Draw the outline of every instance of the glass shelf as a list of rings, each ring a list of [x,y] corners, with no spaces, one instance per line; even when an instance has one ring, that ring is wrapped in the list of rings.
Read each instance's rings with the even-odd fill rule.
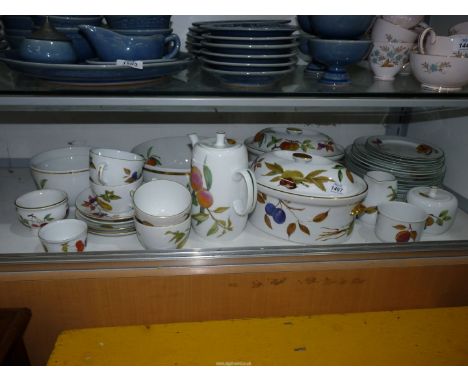
[[[170,111],[310,111],[338,108],[380,108],[384,109],[419,108],[441,109],[446,108],[468,108],[468,89],[453,93],[437,93],[423,90],[418,82],[411,76],[398,76],[394,82],[374,81],[372,72],[358,66],[352,67],[349,72],[353,83],[349,86],[335,87],[321,85],[315,78],[304,73],[304,66],[298,66],[295,71],[273,86],[264,88],[260,87],[252,88],[226,86],[208,74],[201,71],[199,63],[195,61],[188,69],[174,76],[133,85],[89,86],[58,84],[37,79],[12,71],[4,64],[0,63],[0,109],[9,111],[17,109],[38,110],[106,110],[115,109],[133,111],[149,110]]]

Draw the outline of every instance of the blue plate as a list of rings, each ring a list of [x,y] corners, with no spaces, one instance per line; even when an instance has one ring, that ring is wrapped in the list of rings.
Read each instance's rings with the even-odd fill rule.
[[[237,22],[230,23],[218,23],[204,24],[202,28],[213,35],[220,36],[258,37],[270,37],[289,36],[297,30],[295,26],[276,24],[253,23],[243,22],[245,23]]]
[[[294,71],[294,68],[290,68],[282,71],[265,71],[261,72],[241,71],[228,71],[215,69],[202,65],[202,70],[220,79],[224,83],[228,85],[253,87],[264,86],[269,86],[280,80],[288,74]]]
[[[285,37],[284,36],[276,37],[249,37],[227,36],[217,36],[210,33],[202,33],[202,39],[212,43],[221,44],[228,44],[261,45],[285,45],[293,43],[297,41],[298,36],[294,35]]]
[[[276,45],[260,45],[238,44],[219,44],[208,42],[204,40],[201,43],[203,48],[212,52],[229,54],[248,55],[260,55],[283,54],[287,54],[293,52],[298,45],[297,42],[288,44]]]
[[[291,59],[285,63],[277,63],[273,64],[265,63],[244,63],[222,62],[202,57],[200,59],[204,65],[210,68],[231,71],[249,71],[253,72],[276,71],[282,71],[295,66],[297,59]]]
[[[190,57],[186,57],[175,60],[148,64],[144,65],[143,69],[137,69],[125,66],[107,65],[71,64],[49,64],[29,62],[19,60],[16,52],[11,51],[7,51],[0,55],[0,61],[4,62],[10,69],[17,71],[26,75],[54,82],[63,83],[71,83],[79,85],[113,85],[137,82],[140,81],[146,81],[174,74],[183,70],[194,60]]]
[[[256,55],[245,55],[227,54],[212,52],[202,48],[201,53],[202,55],[211,59],[222,62],[243,63],[265,63],[270,64],[281,63],[285,63],[289,62],[291,58],[296,57],[296,52],[293,52],[285,54]]]
[[[202,28],[206,25],[219,24],[234,23],[237,25],[244,25],[246,24],[251,25],[252,23],[264,25],[265,24],[269,25],[274,24],[287,24],[291,22],[291,20],[289,19],[257,19],[253,20],[229,20],[209,21],[193,22],[192,25],[196,27],[200,27]]]

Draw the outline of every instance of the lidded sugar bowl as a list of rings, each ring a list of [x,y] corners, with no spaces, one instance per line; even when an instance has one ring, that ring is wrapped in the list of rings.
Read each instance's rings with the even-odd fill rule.
[[[433,186],[414,187],[408,192],[407,197],[408,203],[418,206],[425,210],[428,215],[425,226],[425,233],[435,235],[441,234],[449,230],[453,223],[457,212],[458,202],[456,197],[451,193],[443,189]]]

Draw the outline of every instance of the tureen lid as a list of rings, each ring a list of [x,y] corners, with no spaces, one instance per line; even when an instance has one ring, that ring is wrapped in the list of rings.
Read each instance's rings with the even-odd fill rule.
[[[304,130],[300,128],[290,127],[285,128],[281,127],[274,127],[261,130],[257,134],[246,141],[247,147],[264,152],[268,152],[276,150],[297,151],[301,151],[310,154],[326,157],[338,156],[344,153],[343,148],[335,143],[332,138],[325,134],[315,131]]]
[[[258,185],[282,192],[301,196],[318,198],[335,199],[344,198],[359,195],[367,190],[367,186],[364,180],[356,175],[340,164],[319,156],[314,156],[303,153],[284,151],[274,151],[262,155],[253,162],[252,166]]]

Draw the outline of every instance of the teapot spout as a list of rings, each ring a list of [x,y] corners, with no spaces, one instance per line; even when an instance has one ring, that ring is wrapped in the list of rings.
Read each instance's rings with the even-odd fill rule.
[[[188,136],[192,144],[192,146],[194,146],[198,143],[199,139],[197,135],[198,134],[193,133],[191,134],[188,135]]]

